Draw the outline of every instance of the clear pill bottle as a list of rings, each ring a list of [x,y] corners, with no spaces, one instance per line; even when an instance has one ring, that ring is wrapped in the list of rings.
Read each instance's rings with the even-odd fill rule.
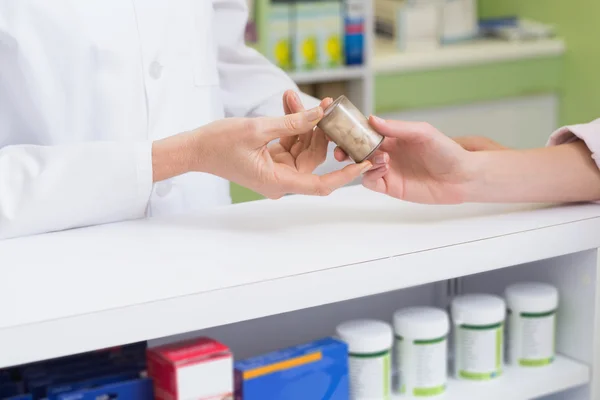
[[[342,95],[335,100],[331,105],[324,110],[324,115],[318,125],[330,139],[346,152],[351,159],[357,163],[361,163],[371,157],[384,140],[384,137],[372,129],[366,117],[350,102],[348,98]]]
[[[447,377],[447,338],[449,330],[449,319],[446,311],[432,307],[413,307],[398,310],[393,317],[395,340],[395,349],[397,370],[399,378],[396,389],[398,393],[416,397],[427,397],[439,395],[445,392]]]
[[[454,328],[454,374],[457,379],[474,380],[489,380],[499,377],[502,373],[503,368],[504,348],[503,340],[506,309],[504,300],[498,296],[486,294],[468,294],[455,297],[452,301],[451,312]]]
[[[390,324],[382,321],[366,319],[346,321],[339,325],[336,330],[337,336],[348,345],[349,353],[350,400],[390,400],[391,390],[391,350],[393,342],[393,333]]]
[[[554,361],[555,353],[556,327],[556,312],[559,300],[558,290],[554,286],[544,283],[524,282],[511,285],[506,288],[505,294],[508,310],[508,361],[510,365],[528,367],[535,367],[549,365]]]

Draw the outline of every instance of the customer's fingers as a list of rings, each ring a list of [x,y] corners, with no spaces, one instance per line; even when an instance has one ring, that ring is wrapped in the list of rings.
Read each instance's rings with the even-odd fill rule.
[[[375,180],[367,179],[363,179],[363,186],[368,189],[379,193],[386,194],[387,194],[387,190],[385,180],[382,178],[380,178]]]
[[[364,187],[373,191],[386,194],[387,192],[387,185],[385,179],[383,178],[388,171],[389,167],[385,166],[386,167],[381,167],[376,170],[370,171],[366,173],[363,177],[362,183]]]
[[[335,190],[349,184],[371,168],[372,164],[368,161],[358,164],[350,164],[340,170],[329,173],[321,176],[310,174],[299,173],[288,168],[283,168],[277,172],[279,183],[285,193],[289,193],[320,196],[326,196],[330,194]]]
[[[304,134],[311,131],[321,119],[323,115],[323,110],[320,106],[306,111],[290,114],[283,117],[266,117],[249,119],[247,128],[252,132],[249,133],[262,135],[263,139],[267,142],[275,139]]]
[[[384,120],[375,116],[371,116],[368,121],[372,127],[383,136],[392,137],[411,142],[420,142],[431,139],[431,137],[437,133],[437,130],[429,124],[424,122],[397,121],[393,120]]]
[[[389,165],[385,164],[376,167],[375,166],[365,174],[363,178],[363,182],[366,180],[376,181],[379,179],[384,177],[389,171]]]
[[[334,150],[334,157],[337,161],[341,162],[346,161],[350,159],[348,155],[339,147],[336,147]]]

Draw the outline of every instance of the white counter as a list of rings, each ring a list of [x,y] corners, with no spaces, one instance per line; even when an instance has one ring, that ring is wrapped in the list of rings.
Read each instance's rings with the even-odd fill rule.
[[[0,241],[0,367],[109,346],[181,333],[332,303],[583,251],[600,247],[600,206],[591,204],[559,207],[520,205],[486,205],[428,206],[406,203],[371,192],[361,187],[351,187],[339,191],[327,198],[293,196],[277,201],[262,201],[231,206],[202,214],[127,222],[18,239]]]

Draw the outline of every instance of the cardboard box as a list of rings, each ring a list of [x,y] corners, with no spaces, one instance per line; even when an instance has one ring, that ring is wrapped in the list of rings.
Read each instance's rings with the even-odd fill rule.
[[[284,70],[292,70],[292,3],[284,0],[273,0],[270,7],[268,23],[269,28],[268,33],[267,56],[270,61],[279,67]]]
[[[154,393],[156,399],[171,400],[187,400],[191,399],[202,400],[233,399],[233,359],[232,354],[228,347],[210,338],[199,338],[148,349],[147,355],[148,375],[154,382]]]
[[[348,348],[345,343],[333,338],[326,338],[312,342],[277,351],[235,363],[236,391],[236,400],[349,400]]]
[[[153,400],[153,393],[151,380],[147,378],[140,379],[105,385],[100,387],[90,388],[58,395],[58,400]]]
[[[317,25],[318,29],[318,34],[319,48],[318,52],[319,58],[319,67],[323,69],[339,67],[344,64],[344,47],[343,43],[344,33],[344,29],[343,6],[341,0],[322,0],[313,7],[317,8],[316,15],[319,20]]]
[[[313,70],[319,67],[319,36],[318,26],[319,20],[318,15],[317,0],[298,0],[293,5],[292,11],[293,25],[293,59],[295,70],[302,71]]]

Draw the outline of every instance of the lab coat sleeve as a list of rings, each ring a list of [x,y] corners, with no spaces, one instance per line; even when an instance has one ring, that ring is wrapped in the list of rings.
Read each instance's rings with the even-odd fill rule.
[[[244,34],[248,16],[247,0],[213,0],[215,14],[214,23],[214,35],[217,46],[217,60],[222,97],[227,116],[278,116],[283,115],[282,95],[288,88],[298,91],[298,87],[288,75],[269,61],[259,53],[245,44]],[[321,101],[301,92],[300,96],[305,108],[317,107]]]
[[[589,123],[573,125],[563,127],[555,131],[550,137],[547,144],[550,146],[571,142],[577,140],[582,140],[587,146],[592,153],[592,157],[599,168],[600,168],[600,119],[597,119]]]
[[[0,148],[0,239],[15,237],[144,217],[152,188],[151,143],[128,144],[111,142],[99,142],[56,146],[17,145]]]

